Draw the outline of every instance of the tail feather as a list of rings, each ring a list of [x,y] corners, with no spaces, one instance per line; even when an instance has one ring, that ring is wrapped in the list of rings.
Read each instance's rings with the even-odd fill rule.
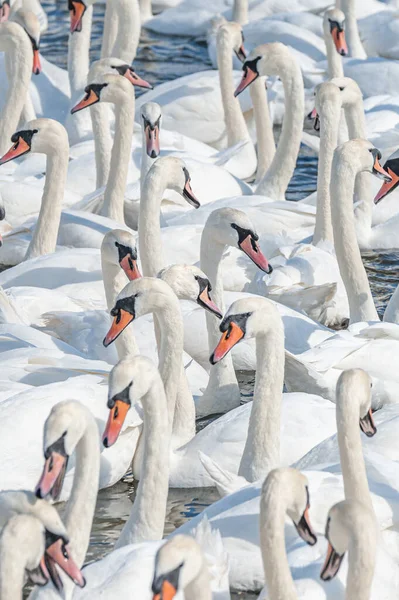
[[[200,461],[214,483],[220,496],[223,497],[232,493],[248,485],[248,483],[244,477],[232,473],[222,468],[208,456],[200,451],[199,454]]]

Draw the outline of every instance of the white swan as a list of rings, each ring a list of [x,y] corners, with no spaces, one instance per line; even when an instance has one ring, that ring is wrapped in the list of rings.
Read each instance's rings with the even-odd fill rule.
[[[143,278],[130,283],[119,295],[112,313],[114,322],[104,341],[107,346],[133,321],[143,314],[154,311],[159,320],[162,337],[160,357],[160,366],[168,401],[169,420],[173,423],[173,431],[170,474],[170,487],[193,487],[209,485],[211,480],[197,457],[199,450],[207,454],[224,468],[235,473],[240,462],[245,440],[248,434],[247,445],[256,444],[259,436],[266,435],[262,427],[268,427],[263,417],[256,421],[256,414],[271,410],[279,412],[279,405],[275,401],[275,395],[281,393],[283,370],[281,362],[277,368],[281,378],[276,375],[268,394],[260,393],[255,403],[239,407],[213,422],[193,437],[194,425],[190,420],[193,414],[192,402],[187,394],[178,396],[180,402],[176,402],[176,390],[179,386],[181,354],[181,322],[176,301],[172,293],[163,286],[160,281]],[[123,418],[129,405],[128,399],[122,394],[120,400],[118,394],[124,389],[128,395],[130,380],[128,370],[122,369],[123,380],[110,390],[110,397],[115,400],[104,437],[107,446],[115,441],[123,425]],[[274,348],[282,359],[282,325],[274,306],[266,300],[258,299],[264,309],[280,330],[270,337],[270,354]],[[276,460],[278,428],[274,427],[273,437],[268,450],[263,443],[258,447],[259,457],[253,471],[267,469],[269,464]],[[301,444],[292,445],[289,435],[284,436],[283,461],[287,465],[294,460],[293,453],[303,454],[304,447],[309,444],[309,432]],[[287,409],[285,427],[288,428],[293,404],[322,401],[306,396],[290,395],[285,397]],[[315,416],[318,426],[318,435],[331,430],[332,405],[325,402],[325,425],[321,428],[319,417]],[[240,303],[252,306],[257,303],[255,298]],[[250,454],[249,448],[244,456]],[[256,314],[253,319],[255,328]],[[134,464],[135,474],[138,467]],[[272,364],[278,360],[277,355]],[[251,409],[253,414],[250,420]]]

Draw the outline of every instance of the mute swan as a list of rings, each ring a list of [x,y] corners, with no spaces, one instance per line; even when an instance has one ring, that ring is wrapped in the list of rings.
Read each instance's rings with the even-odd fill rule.
[[[41,5],[40,0],[10,0],[5,0],[1,2],[0,11],[1,13],[0,22],[7,21],[9,17],[19,10],[28,10],[34,13],[40,24],[40,30],[42,34],[48,29],[48,22],[46,13]]]
[[[55,535],[47,531],[40,520],[29,514],[23,514],[12,517],[4,527],[0,537],[0,593],[3,600],[18,600],[23,598],[22,590],[26,573],[31,576],[34,582],[43,585],[51,579],[59,592],[62,592],[62,587],[57,570],[54,565],[57,564],[74,579],[74,584],[84,587],[85,581],[79,570],[69,556],[62,540],[62,551],[53,547]]]
[[[327,512],[332,503],[341,500],[344,495],[352,492],[364,497],[367,502],[365,494],[369,494],[361,446],[359,426],[359,415],[362,420],[361,427],[371,434],[373,425],[370,416],[370,380],[366,373],[359,376],[358,371],[351,371],[341,381],[337,401],[340,405],[342,417],[337,414],[337,425],[340,438],[343,442],[341,452],[342,475],[334,474],[336,468],[323,470],[323,465],[318,466],[319,471],[307,469],[304,473],[308,479],[312,503],[310,510],[310,516],[315,532],[319,533],[324,532]],[[220,529],[223,541],[230,558],[230,584],[234,589],[245,590],[257,590],[263,586],[263,570],[261,564],[258,524],[261,484],[258,482],[227,496],[206,509],[201,517],[207,517],[212,525]],[[375,455],[371,457],[367,452],[366,456],[368,476],[373,490],[372,501],[381,529],[385,529],[391,526],[393,517],[396,513],[396,507],[391,505],[395,502],[397,478],[393,464],[381,473],[374,468]],[[197,524],[197,517],[178,529],[176,533],[188,533]],[[396,580],[396,566],[390,577],[391,584]],[[298,460],[297,468],[305,469],[303,462]],[[378,581],[378,585],[383,585],[383,576]],[[394,561],[386,555],[389,565]],[[307,417],[312,413],[306,410]],[[397,582],[394,588],[396,594]]]
[[[157,281],[145,277],[128,284],[119,295],[114,308],[111,313],[114,317],[114,322],[104,341],[105,346],[109,344],[133,321],[143,314],[153,310],[159,320],[162,339],[160,358],[160,370],[164,381],[168,404],[169,419],[173,424],[173,431],[170,474],[170,487],[193,487],[209,485],[210,479],[198,459],[198,451],[206,453],[224,468],[236,473],[242,453],[244,442],[248,435],[248,444],[255,443],[261,433],[257,433],[257,428],[266,427],[265,419],[255,420],[255,414],[268,410],[278,411],[278,404],[274,402],[275,394],[280,394],[282,387],[283,365],[279,366],[281,378],[275,377],[273,387],[268,396],[261,394],[254,405],[254,414],[248,426],[252,406],[251,402],[235,409],[212,423],[193,437],[194,425],[189,420],[193,414],[191,400],[187,394],[178,396],[182,403],[175,404],[176,390],[179,384],[181,353],[182,344],[178,310],[173,294]],[[129,389],[130,380],[128,370],[120,368],[124,379],[110,390],[112,409],[104,436],[104,443],[109,446],[116,440],[123,424],[123,419],[129,407],[129,400],[120,391]],[[282,324],[273,305],[266,300],[259,299],[264,310],[271,314],[270,319],[276,322],[280,332],[272,337],[274,344],[270,345],[282,358]],[[303,455],[305,446],[309,444],[309,433],[303,441],[304,445],[297,443],[293,449],[288,433],[284,438],[283,461],[288,464],[294,460],[292,452]],[[286,414],[289,422],[293,403],[297,405],[302,401],[306,404],[312,401],[320,403],[320,399],[299,395],[285,396],[290,407]],[[325,427],[320,427],[320,420],[317,415],[318,433],[324,439],[324,433],[331,430],[332,405],[326,402]],[[267,468],[265,457],[269,454],[262,446],[256,450],[262,458],[262,469]],[[276,442],[271,442],[271,436],[269,442],[273,447],[271,461],[275,459]],[[278,428],[273,427],[273,439],[279,435]],[[240,302],[252,305],[256,299]],[[138,473],[135,462],[133,472]],[[273,401],[274,407],[267,405]],[[286,421],[285,428],[290,427]]]
[[[155,559],[154,574],[152,584],[153,600],[166,596],[173,598],[182,590],[186,595],[194,600],[209,600],[214,597],[223,600],[230,600],[230,594],[228,582],[228,568],[218,574],[218,565],[209,564],[200,544],[194,539],[188,536],[179,535],[173,537],[158,549]]]

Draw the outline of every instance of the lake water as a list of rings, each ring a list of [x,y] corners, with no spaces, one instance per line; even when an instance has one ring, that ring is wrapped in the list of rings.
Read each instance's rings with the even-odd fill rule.
[[[138,73],[155,84],[204,69],[209,67],[206,45],[200,42],[182,38],[165,38],[144,32],[135,64]],[[89,562],[100,558],[110,552],[130,511],[135,492],[135,482],[128,476],[112,488],[100,491],[87,559]],[[43,3],[49,17],[49,32],[42,37],[41,52],[51,61],[65,69],[67,62],[67,48],[69,21],[66,0],[47,1]],[[399,279],[399,253],[366,253],[364,259],[379,312],[383,314],[386,305]],[[165,528],[166,535],[186,521],[196,515],[217,498],[216,491],[207,489],[170,490]],[[300,199],[316,189],[317,159],[308,150],[303,150],[299,158],[295,175],[291,183],[288,196],[291,200]],[[94,5],[92,59],[99,59],[104,5]],[[240,382],[243,394],[247,396],[253,388],[254,373],[240,374]],[[235,598],[254,598],[252,594],[236,594]]]

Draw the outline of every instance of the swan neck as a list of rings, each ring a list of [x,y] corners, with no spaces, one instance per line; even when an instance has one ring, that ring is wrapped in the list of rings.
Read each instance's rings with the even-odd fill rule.
[[[201,568],[195,578],[190,582],[186,586],[184,592],[185,598],[193,600],[212,600],[213,597],[210,583],[211,579],[211,576],[207,567],[204,560],[201,567]]]
[[[60,220],[68,167],[69,155],[69,148],[66,133],[65,139],[60,141],[59,148],[47,156],[46,176],[40,211],[34,232],[26,254],[25,260],[38,256],[52,253],[56,250],[56,246]]]
[[[87,84],[87,78],[89,70],[89,54],[92,23],[93,9],[93,5],[88,5],[82,19],[82,28],[80,32],[76,32],[69,34],[68,51],[68,72],[71,94],[72,98],[83,90]]]
[[[356,4],[354,0],[341,0],[341,9],[345,14],[345,32],[350,58],[366,59],[367,55],[360,39],[356,15]]]
[[[160,222],[161,204],[164,192],[167,186],[167,178],[162,171],[162,169],[153,169],[145,179],[142,197],[140,203],[138,230],[139,250],[143,272],[143,276],[156,277],[159,272],[165,265],[165,261],[163,253]]]
[[[353,199],[355,178],[357,173],[349,157],[344,157],[344,161],[336,152],[333,161],[330,192],[331,196],[331,212],[334,236],[335,249],[340,271],[348,297],[350,312],[350,323],[379,320],[371,293],[367,276],[363,264],[356,236],[355,221],[353,210]]]
[[[154,163],[156,159],[151,158],[148,154],[146,150],[147,141],[146,139],[145,128],[142,124],[142,147],[141,160],[140,183],[140,196],[141,198],[144,192],[144,184],[148,173],[150,169]]]
[[[138,543],[151,540],[161,540],[163,535],[168,492],[169,472],[169,448],[170,436],[168,422],[166,418],[167,411],[166,398],[162,382],[158,378],[142,401],[144,415],[143,440],[142,475],[139,483],[135,500],[128,520],[124,527],[116,544],[116,548],[129,544]]]
[[[320,148],[318,168],[317,187],[317,198],[316,219],[313,240],[313,244],[317,244],[322,241],[328,241],[333,243],[333,232],[331,218],[330,195],[331,170],[334,152],[338,142],[338,131],[341,113],[341,102],[336,98],[329,98],[320,112]]]
[[[101,58],[112,57],[118,58],[124,61],[128,64],[132,63],[136,55],[140,35],[141,25],[140,8],[138,0],[120,0],[117,2],[107,2],[104,24],[104,28],[103,41],[101,51]]]
[[[284,534],[287,503],[284,494],[282,497],[280,487],[273,483],[268,486],[266,493],[261,495],[260,514],[260,541],[262,558],[269,597],[274,600],[297,600],[297,595],[288,563],[285,545],[285,534]]]
[[[340,78],[344,77],[344,72],[342,58],[338,53],[336,49],[333,41],[332,36],[329,31],[325,35],[325,40],[327,57],[328,71],[328,75],[329,79],[336,78]]]
[[[140,0],[140,8],[141,22],[143,23],[153,17],[152,8],[152,0]]]
[[[264,77],[258,77],[249,88],[254,112],[257,140],[257,162],[256,185],[263,178],[270,166],[276,151],[273,130],[273,124],[271,120],[268,102],[266,86],[266,81]]]
[[[229,148],[242,141],[247,141],[251,143],[248,131],[238,98],[234,97],[233,62],[233,49],[228,34],[224,31],[219,31],[217,38],[217,58],[219,73],[219,77],[228,141]]]
[[[90,107],[95,150],[96,174],[96,190],[106,185],[108,180],[110,167],[112,144],[112,139],[110,127],[110,107],[103,103],[98,103]]]
[[[124,206],[125,192],[128,174],[129,164],[131,153],[134,125],[134,114],[135,106],[134,91],[132,90],[129,100],[116,104],[115,109],[115,132],[114,143],[112,149],[109,175],[104,194],[104,202],[101,214],[116,221],[121,224],[125,224],[124,217]]]
[[[254,395],[248,429],[248,433],[244,450],[241,460],[238,473],[250,482],[265,478],[270,470],[279,466],[280,460],[280,432],[281,410],[281,397],[284,380],[284,332],[281,319],[275,314],[275,322],[272,328],[256,337],[256,350],[257,364]]]
[[[356,529],[349,547],[348,558],[348,570],[345,599],[348,600],[369,599],[371,596],[371,590],[375,568],[376,552],[376,540],[375,523],[356,523]],[[374,520],[372,516],[370,520]]]
[[[240,24],[241,25],[246,25],[249,21],[248,8],[248,0],[234,0],[233,15],[232,21]]]
[[[25,565],[26,561],[23,555],[24,548],[21,544],[16,547],[4,546],[4,544],[0,542],[0,596],[2,600],[22,600],[23,596],[22,592],[24,585]]]
[[[276,200],[284,200],[286,191],[294,171],[302,137],[304,106],[304,90],[301,69],[292,55],[289,61],[284,62],[280,75],[283,84],[285,97],[285,111],[281,134],[277,149],[269,169],[256,188],[256,194],[264,195]]]

